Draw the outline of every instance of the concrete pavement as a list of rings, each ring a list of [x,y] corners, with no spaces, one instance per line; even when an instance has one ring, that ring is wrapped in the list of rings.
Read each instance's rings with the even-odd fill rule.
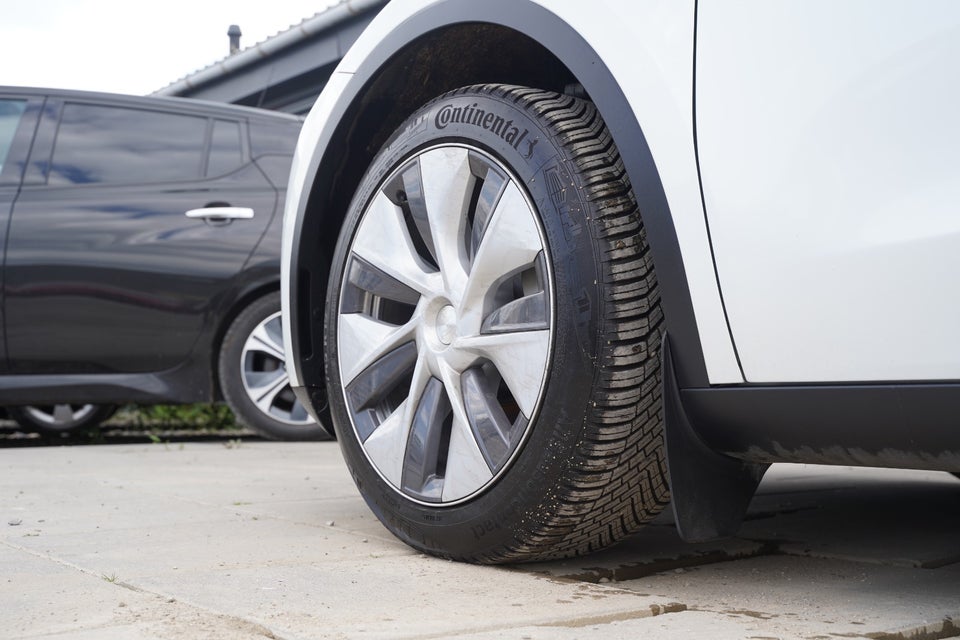
[[[0,638],[272,638],[279,639],[336,638],[584,639],[591,638],[960,638],[960,481],[944,473],[775,466],[763,484],[739,537],[722,543],[689,546],[679,541],[667,516],[614,550],[572,561],[500,568],[470,566],[428,558],[399,543],[371,515],[347,475],[336,443],[235,442],[0,449]]]

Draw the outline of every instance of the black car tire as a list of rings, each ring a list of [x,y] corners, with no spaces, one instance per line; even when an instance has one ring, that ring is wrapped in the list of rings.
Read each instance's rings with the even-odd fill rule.
[[[280,329],[280,294],[275,292],[257,299],[246,307],[232,322],[222,342],[218,367],[221,392],[238,421],[269,439],[284,440],[312,440],[329,439],[329,435],[307,412],[302,404],[295,397],[286,374],[282,333]]]
[[[482,85],[450,92],[423,106],[400,127],[370,165],[348,211],[333,262],[325,321],[326,374],[334,425],[349,468],[363,497],[389,530],[416,549],[443,557],[482,564],[552,559],[597,551],[635,532],[668,503],[662,428],[660,369],[661,314],[657,284],[637,207],[618,150],[592,103],[566,95],[515,86]],[[538,257],[511,263],[514,245]],[[440,192],[454,196],[437,216]],[[512,343],[542,345],[511,353]],[[530,362],[543,363],[539,374],[529,372]],[[482,469],[474,445],[489,468]],[[487,230],[497,243],[486,246]]]
[[[51,405],[33,405],[7,408],[8,416],[24,429],[49,434],[60,434],[79,429],[94,427],[107,420],[115,413],[116,409],[115,405],[65,404]]]

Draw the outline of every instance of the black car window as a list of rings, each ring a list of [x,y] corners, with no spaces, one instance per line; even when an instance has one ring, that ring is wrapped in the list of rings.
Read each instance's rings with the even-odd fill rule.
[[[21,118],[26,106],[26,100],[0,99],[0,173],[2,169],[6,157],[8,153]]]
[[[255,158],[265,155],[292,155],[296,146],[302,122],[293,121],[281,123],[250,121],[251,155]]]
[[[220,176],[235,170],[243,164],[243,160],[240,123],[233,121],[215,120],[212,135],[206,176]]]
[[[50,167],[49,185],[101,183],[115,184],[191,180],[199,178],[207,123],[205,118],[130,108],[71,103],[64,106]]]

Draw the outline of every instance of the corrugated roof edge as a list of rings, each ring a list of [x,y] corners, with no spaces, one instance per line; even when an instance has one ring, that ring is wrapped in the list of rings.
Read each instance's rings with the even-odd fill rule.
[[[346,21],[354,16],[385,5],[388,0],[343,0],[339,3],[261,42],[211,64],[168,85],[150,94],[154,96],[177,96],[182,92],[209,83],[229,74],[234,73],[267,57]]]

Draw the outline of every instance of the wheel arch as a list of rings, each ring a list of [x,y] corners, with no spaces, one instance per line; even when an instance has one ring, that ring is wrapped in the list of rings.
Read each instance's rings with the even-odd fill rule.
[[[351,75],[340,74],[340,92],[326,114],[329,125],[307,140],[316,147],[299,151],[306,178],[296,210],[288,242],[291,269],[286,283],[290,286],[288,317],[291,345],[299,357],[292,359],[295,386],[323,401],[322,321],[329,270],[339,231],[356,188],[370,162],[395,129],[420,106],[440,94],[465,85],[490,82],[517,84],[564,92],[579,85],[600,111],[618,147],[634,189],[653,254],[678,377],[683,386],[707,386],[708,380],[692,300],[666,195],[642,128],[612,71],[576,29],[542,6],[528,0],[444,0],[415,13],[380,39]]]

